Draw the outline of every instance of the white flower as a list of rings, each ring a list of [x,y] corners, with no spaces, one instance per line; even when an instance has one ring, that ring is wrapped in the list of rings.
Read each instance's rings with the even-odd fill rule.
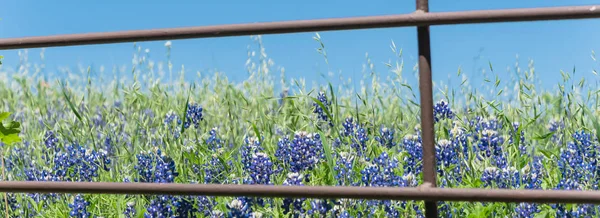
[[[171,41],[167,41],[164,45],[166,47],[171,47],[172,46],[172,42]]]

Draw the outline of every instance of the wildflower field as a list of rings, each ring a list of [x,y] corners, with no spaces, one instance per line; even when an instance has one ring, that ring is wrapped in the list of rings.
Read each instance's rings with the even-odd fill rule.
[[[143,48],[138,47],[128,78],[105,81],[90,76],[91,69],[61,77],[39,76],[35,65],[22,64],[14,73],[0,67],[0,109],[11,113],[10,118],[20,123],[20,142],[2,146],[4,179],[14,181],[64,181],[245,184],[415,187],[422,183],[421,140],[419,122],[418,87],[409,84],[401,73],[406,70],[402,61],[390,64],[388,70],[367,75],[362,86],[319,84],[310,87],[300,78],[276,79],[268,58],[260,52],[248,61],[249,78],[242,82],[232,82],[219,73],[192,80],[181,79],[168,83],[160,79],[174,70],[169,59],[163,66],[148,59]],[[492,76],[480,85],[471,88],[468,77],[458,72],[455,76],[464,79],[460,85],[448,87],[436,83],[434,88],[437,171],[438,184],[442,187],[468,188],[597,190],[600,179],[600,145],[597,135],[598,97],[597,84],[574,80],[573,73],[563,73],[564,80],[551,90],[542,90],[536,86],[535,70],[531,64],[526,70],[519,70],[510,81],[502,81]],[[0,212],[14,217],[423,217],[424,203],[417,201],[390,201],[331,199],[299,199],[243,197],[43,194],[30,193],[1,195]],[[439,202],[439,210],[441,217],[595,217],[600,215],[600,207],[592,205],[558,204]]]

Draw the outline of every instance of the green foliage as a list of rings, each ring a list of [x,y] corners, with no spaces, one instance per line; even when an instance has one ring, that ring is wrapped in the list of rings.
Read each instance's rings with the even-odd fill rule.
[[[20,142],[21,140],[18,134],[20,133],[20,123],[15,121],[8,120],[10,113],[8,112],[3,112],[1,113],[0,114],[0,140],[2,143],[10,145],[17,142]]]

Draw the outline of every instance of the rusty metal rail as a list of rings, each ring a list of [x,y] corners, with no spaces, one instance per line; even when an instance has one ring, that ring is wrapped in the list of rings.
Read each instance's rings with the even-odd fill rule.
[[[445,12],[425,13],[421,9],[412,14],[342,18],[275,22],[237,24],[227,25],[176,28],[95,33],[61,35],[18,38],[0,39],[0,50],[30,48],[65,46],[146,41],[217,37],[268,34],[275,34],[323,31],[399,27],[459,24],[530,21],[568,19],[575,19],[596,18],[600,17],[600,5],[593,5],[589,6],[556,7],[544,8],[489,10],[455,12]]]
[[[199,184],[149,183],[120,183],[90,182],[0,182],[0,192],[25,193],[78,193],[101,194],[139,194],[162,195],[223,196],[272,197],[313,198],[375,199],[380,200],[388,199],[397,200],[448,201],[507,202],[565,203],[593,203],[600,204],[600,192],[556,190],[524,190],[437,188],[433,187],[429,184],[414,188],[380,187],[319,186],[286,186],[264,185],[233,185]]]
[[[415,13],[400,15],[360,17],[242,24],[130,31],[63,35],[0,39],[0,50],[30,48],[65,46],[163,40],[251,35],[258,34],[274,34],[322,31],[417,26],[419,58],[419,85],[421,96],[421,121],[423,145],[423,178],[426,185],[415,188],[401,188],[345,187],[334,186],[328,187],[290,186],[234,185],[166,184],[148,183],[100,183],[58,182],[0,182],[0,192],[6,192],[128,194],[206,195],[211,196],[301,197],[316,198],[350,198],[373,199],[418,200],[425,201],[426,217],[430,218],[437,217],[437,201],[476,201],[509,202],[572,203],[591,203],[600,204],[600,191],[521,190],[436,188],[435,137],[433,115],[430,38],[429,26],[438,25],[553,20],[600,18],[600,5],[542,8],[429,13],[428,0],[416,0],[417,9]]]

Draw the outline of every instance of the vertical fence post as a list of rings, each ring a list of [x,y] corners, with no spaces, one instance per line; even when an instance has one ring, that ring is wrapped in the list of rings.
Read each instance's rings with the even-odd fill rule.
[[[436,187],[436,168],[434,130],[433,103],[431,66],[430,39],[429,26],[417,26],[419,60],[418,64],[419,68],[419,80],[420,98],[422,138],[423,158],[423,178],[425,184],[431,187]],[[428,218],[434,218],[438,217],[437,205],[437,201],[425,201],[425,216]],[[417,13],[428,13],[429,11],[428,0],[416,0],[416,5]]]

